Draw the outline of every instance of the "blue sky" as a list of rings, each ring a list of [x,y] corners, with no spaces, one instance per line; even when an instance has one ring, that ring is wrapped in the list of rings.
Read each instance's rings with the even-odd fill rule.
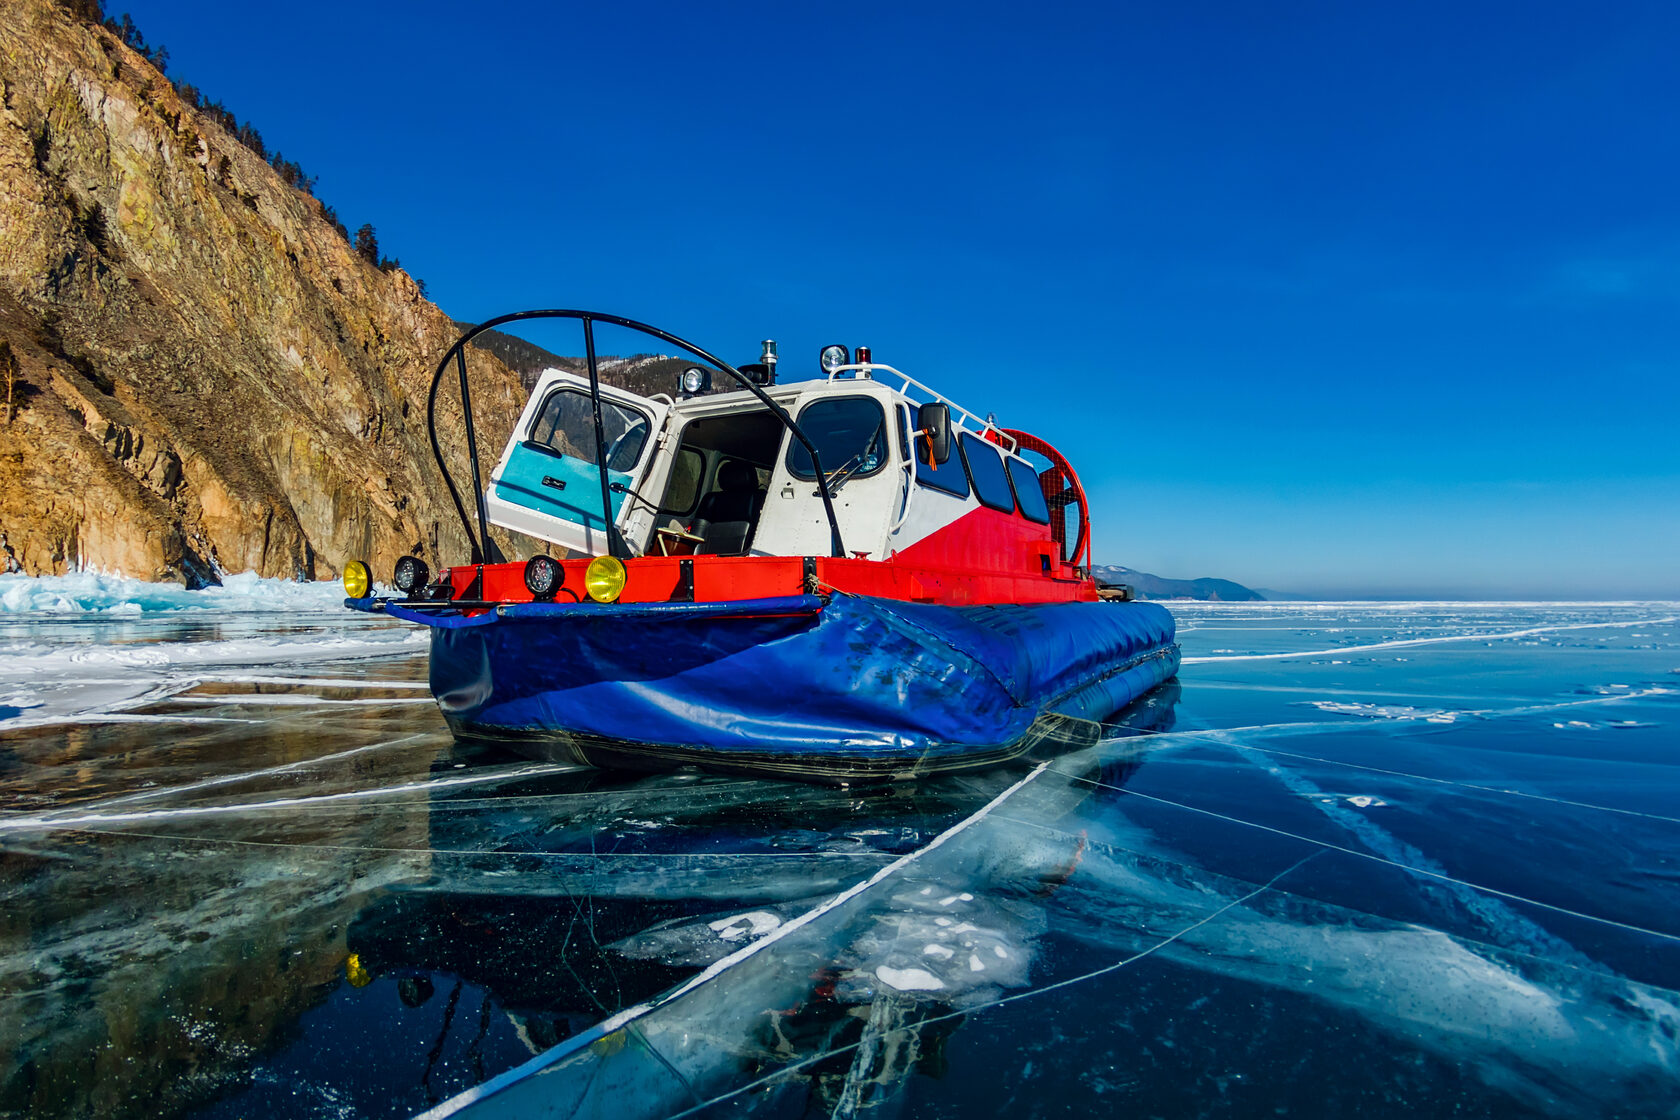
[[[488,18],[445,3],[253,6],[137,0],[126,8],[171,64],[319,179],[318,192],[353,229],[364,221],[460,320],[528,306],[589,306],[653,322],[741,362],[768,336],[781,341],[784,380],[801,373],[824,342],[860,343],[969,406],[1046,437],[1069,454],[1093,496],[1097,562],[1317,594],[1680,598],[1680,66],[1680,5],[1346,4],[879,5],[503,4]]]

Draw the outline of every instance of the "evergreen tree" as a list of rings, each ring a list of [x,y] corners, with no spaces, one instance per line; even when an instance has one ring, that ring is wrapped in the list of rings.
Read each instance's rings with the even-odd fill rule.
[[[73,16],[87,23],[99,24],[106,20],[101,0],[61,0],[63,7]]]
[[[0,339],[0,382],[4,382],[5,394],[4,412],[6,424],[10,425],[15,413],[16,382],[19,371],[18,363],[8,339]]]
[[[378,268],[381,259],[374,227],[370,224],[365,224],[356,231],[353,245],[355,252],[369,263]]]
[[[338,232],[348,243],[352,240],[347,228],[341,220],[331,205],[322,204],[322,217],[335,228]]]

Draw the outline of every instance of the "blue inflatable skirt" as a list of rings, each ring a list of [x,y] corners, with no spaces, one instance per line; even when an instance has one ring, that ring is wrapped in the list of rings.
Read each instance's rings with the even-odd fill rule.
[[[1135,602],[952,607],[835,594],[718,603],[594,604],[508,604],[476,616],[422,613],[389,603],[388,614],[432,627],[430,678],[433,693],[458,738],[500,743],[527,755],[607,767],[658,771],[693,764],[705,769],[846,782],[890,779],[998,764],[1061,738],[1075,748],[1095,738],[1102,720],[1174,675],[1180,663],[1173,616],[1157,603]]]

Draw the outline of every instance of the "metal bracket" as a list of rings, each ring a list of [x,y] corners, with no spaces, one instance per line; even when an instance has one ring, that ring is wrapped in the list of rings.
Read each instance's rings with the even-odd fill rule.
[[[483,580],[484,568],[481,563],[476,569],[476,573],[473,580],[462,593],[459,600],[483,600]]]
[[[693,602],[695,598],[693,574],[694,570],[694,561],[690,558],[682,558],[679,565],[679,575],[676,586],[671,595],[669,601],[676,602]]]

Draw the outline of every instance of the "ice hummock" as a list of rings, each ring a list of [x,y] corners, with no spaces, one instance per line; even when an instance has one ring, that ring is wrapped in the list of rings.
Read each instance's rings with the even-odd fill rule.
[[[343,608],[343,589],[336,584],[263,579],[250,574],[226,576],[222,586],[195,590],[86,571],[59,576],[0,575],[0,730],[52,724],[77,719],[106,721],[164,718],[136,715],[134,708],[163,701],[210,679],[233,680],[252,674],[240,671],[358,658],[424,653],[424,637],[381,619],[359,624]]]
[[[63,575],[35,577],[0,573],[0,613],[135,617],[174,612],[267,613],[339,612],[345,594],[337,582],[302,582],[264,578],[251,573],[224,575],[221,585],[190,590],[178,584],[143,581],[119,575],[85,571]]]

